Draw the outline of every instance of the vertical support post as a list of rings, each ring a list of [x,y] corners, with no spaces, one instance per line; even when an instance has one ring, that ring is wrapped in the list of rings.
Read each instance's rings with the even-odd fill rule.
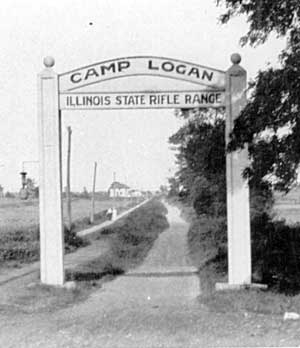
[[[71,196],[70,174],[71,160],[71,139],[72,131],[70,126],[67,127],[68,135],[68,140],[67,159],[67,170],[66,187],[67,215],[67,227],[68,231],[71,231],[72,225]]]
[[[247,148],[226,155],[227,202],[228,248],[228,281],[230,285],[251,284],[251,248],[250,225],[250,202],[248,181],[243,178],[242,173],[245,168],[248,164],[248,151]],[[233,64],[226,73],[226,147],[229,141],[229,135],[233,128],[235,120],[245,106],[246,102],[247,75],[245,70],[239,65],[241,58],[240,54],[232,54],[231,59]]]
[[[55,63],[53,57],[46,57],[44,60],[45,69],[38,76],[38,116],[39,138],[39,154],[40,176],[39,194],[40,204],[40,262],[41,282],[50,285],[63,285],[64,281],[64,273],[63,256],[64,252],[63,235],[62,204],[62,196],[61,192],[62,188],[61,159],[61,122],[58,101],[58,76],[52,69]]]

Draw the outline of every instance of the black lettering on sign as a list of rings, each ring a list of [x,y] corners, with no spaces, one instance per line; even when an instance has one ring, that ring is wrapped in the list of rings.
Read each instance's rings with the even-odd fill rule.
[[[76,96],[75,99],[75,105],[78,106],[82,106],[83,105],[81,101],[80,97]]]
[[[180,104],[180,99],[179,101],[180,95],[179,94],[175,94],[173,100],[174,100],[174,104],[178,104],[176,105]]]
[[[110,105],[110,97],[108,96],[100,96],[89,95],[85,96],[67,96],[66,99],[66,104],[67,106],[78,107],[92,107],[97,106]]]
[[[202,80],[209,79],[207,80],[211,81],[213,77],[213,72],[209,72],[206,70],[204,70],[202,76]]]
[[[70,96],[67,96],[66,103],[67,107],[68,106],[72,105],[72,100]]]
[[[143,94],[144,95],[140,95],[139,98],[140,98],[139,101],[141,105],[145,105],[146,104],[145,99],[145,95]]]
[[[111,63],[110,65],[106,66],[104,65],[100,66],[100,70],[102,75],[105,75],[106,73],[106,71],[113,71],[111,72],[115,73],[116,69],[115,63]]]
[[[136,103],[136,101],[135,96],[129,96],[125,95],[124,98],[124,104],[126,105],[130,105],[128,106],[132,105],[135,105]]]
[[[150,105],[154,105],[152,104],[156,105],[157,103],[157,96],[155,95],[150,95],[149,97],[149,101]]]
[[[179,64],[176,68],[176,72],[179,74],[185,74],[186,72],[186,66],[182,64]]]
[[[208,99],[209,97],[209,103],[214,104],[215,102],[215,94],[209,94]]]
[[[203,94],[202,92],[200,99],[198,96],[199,103],[205,103],[203,102],[208,103],[208,94],[207,93]]]
[[[162,64],[162,69],[167,72],[172,72],[174,69],[174,64],[171,62],[167,61]]]
[[[93,97],[91,96],[86,96],[86,103],[84,104],[89,105],[93,105]]]
[[[85,75],[85,78],[84,79],[86,80],[90,77],[94,76],[95,77],[99,77],[99,75],[95,68],[92,68],[88,69]]]
[[[216,104],[221,103],[221,93],[217,92],[219,93],[210,92],[212,93],[207,93],[203,92],[205,93],[186,94],[185,95],[185,104],[190,105],[209,104]]]
[[[122,100],[121,96],[116,96],[115,99],[115,104],[117,105],[121,105],[122,104]]]
[[[155,66],[153,66],[153,64],[152,60],[149,60],[148,63],[148,69],[151,70],[159,70],[159,67]]]
[[[190,76],[196,76],[198,78],[200,77],[199,70],[198,68],[194,67],[192,68],[191,69],[188,74]]]
[[[118,62],[118,71],[121,72],[122,72],[122,70],[128,69],[130,66],[130,62],[128,61],[122,61]]]
[[[78,83],[82,81],[81,74],[79,73],[75,73],[71,75],[70,80],[74,83]]]
[[[191,104],[191,100],[192,96],[190,94],[186,94],[185,97],[185,104]]]
[[[107,106],[111,104],[110,96],[105,96],[104,101],[104,105],[108,105]]]

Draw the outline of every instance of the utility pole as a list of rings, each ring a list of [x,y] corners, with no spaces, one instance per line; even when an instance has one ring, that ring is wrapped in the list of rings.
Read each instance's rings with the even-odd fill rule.
[[[116,195],[115,184],[114,183],[116,182],[116,172],[113,172],[113,185],[114,185],[113,194],[114,200]]]
[[[72,131],[70,126],[67,127],[68,135],[68,141],[67,160],[67,173],[66,192],[67,212],[67,228],[70,232],[72,223],[71,210],[71,199],[70,180],[70,172],[71,152],[71,137]]]
[[[94,223],[95,204],[95,190],[96,182],[97,166],[97,162],[94,162],[94,166],[93,183],[92,190],[91,207],[90,222],[91,224]]]
[[[4,189],[2,185],[0,185],[0,198],[3,198],[4,196]],[[5,166],[4,165],[4,164],[0,164],[0,168]]]

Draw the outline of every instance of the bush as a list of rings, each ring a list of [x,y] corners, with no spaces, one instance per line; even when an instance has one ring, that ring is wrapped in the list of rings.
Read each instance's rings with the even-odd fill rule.
[[[14,198],[17,196],[15,194],[8,191],[5,193],[5,198]]]
[[[199,216],[204,214],[211,217],[213,216],[217,217],[226,215],[226,186],[224,182],[223,177],[217,178],[213,180],[209,180],[203,177],[199,177],[194,181],[190,195],[196,214]]]
[[[65,252],[67,253],[72,252],[81,247],[83,247],[89,244],[87,240],[82,238],[78,236],[74,230],[75,229],[68,230],[65,225],[64,228],[64,244]]]
[[[5,246],[0,248],[0,260],[3,261],[15,261],[30,262],[37,261],[39,258],[39,243],[38,241],[34,241],[30,243],[26,242],[11,242],[9,246],[10,247]]]
[[[291,294],[295,294],[300,292],[300,225],[289,226],[285,224],[285,220],[279,221],[272,221],[267,214],[263,214],[252,221],[252,258],[253,262],[252,266],[254,271],[258,276],[258,280],[269,285],[274,290]]]
[[[1,234],[0,239],[0,261],[12,261],[31,262],[35,261],[39,259],[39,230],[37,226],[30,226],[25,232],[22,228],[18,228],[13,231],[8,231]]]
[[[225,217],[211,217],[203,216],[199,218],[195,218],[190,227],[188,234],[188,244],[191,258],[196,266],[199,267],[209,260],[219,257],[221,261],[226,262],[227,250],[227,225]]]
[[[260,215],[256,214],[251,221],[251,241],[252,263],[252,281],[266,284],[274,291],[283,292],[287,294],[295,294],[300,292],[300,225],[289,226],[285,224],[285,221],[273,221],[267,213],[263,211]],[[223,218],[209,218],[205,216],[193,220],[188,235],[188,243],[191,256],[195,265],[199,268],[210,262],[214,263],[216,268],[222,273],[227,270],[227,235],[226,220]]]

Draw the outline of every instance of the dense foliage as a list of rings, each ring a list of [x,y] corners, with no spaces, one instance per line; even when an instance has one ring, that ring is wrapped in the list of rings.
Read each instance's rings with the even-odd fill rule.
[[[225,119],[224,110],[216,110],[199,109],[197,110],[183,110],[178,116],[185,119],[185,123],[169,140],[176,152],[178,170],[174,178],[170,179],[170,195],[176,195],[185,203],[193,207],[196,214],[196,218],[192,222],[188,235],[188,242],[191,255],[195,263],[199,266],[208,260],[217,258],[223,265],[224,270],[227,264],[227,235],[226,212],[226,173],[225,126]],[[268,214],[272,208],[273,198],[270,184],[260,180],[260,176],[254,175],[250,182],[251,216],[252,221],[260,221],[261,217]],[[261,275],[262,262],[256,258],[253,266],[255,271]],[[253,244],[258,245],[253,233]],[[252,226],[257,226],[257,223]]]
[[[287,37],[287,45],[280,57],[281,67],[260,71],[255,81],[250,84],[251,97],[247,105],[235,122],[228,150],[232,151],[243,147],[247,144],[251,161],[243,174],[249,178],[251,206],[251,228],[253,280],[266,283],[277,290],[294,293],[300,290],[300,276],[299,230],[299,226],[288,226],[282,221],[272,221],[269,214],[272,203],[271,183],[278,189],[288,191],[295,181],[300,160],[300,21],[300,1],[270,0],[225,0],[216,2],[226,4],[226,11],[221,18],[221,22],[226,23],[235,15],[245,15],[249,23],[249,31],[241,40],[242,44],[258,45],[265,42],[271,33]],[[194,206],[197,216],[192,225],[188,235],[190,248],[194,256],[199,257],[199,265],[208,259],[213,260],[223,271],[226,266],[226,227],[224,118],[222,112],[215,113],[205,110],[185,110],[179,115],[187,119],[187,123],[174,135],[170,138],[170,142],[176,146],[179,169],[175,177],[170,180],[172,194],[176,192],[185,202]]]
[[[280,56],[280,67],[267,69],[259,72],[254,82],[250,84],[251,97],[246,107],[237,119],[231,137],[230,150],[242,148],[247,142],[252,165],[244,172],[250,178],[256,177],[261,182],[271,178],[277,189],[288,191],[296,181],[300,160],[300,36],[300,2],[296,0],[219,0],[217,4],[225,4],[227,9],[221,18],[222,23],[226,23],[235,15],[245,15],[249,24],[248,33],[241,38],[241,43],[255,45],[264,43],[272,33],[286,39],[286,46]],[[299,226],[287,226],[284,222],[272,221],[266,213],[255,217],[251,222],[253,267],[256,271],[260,272],[259,279],[281,291],[290,292],[298,292],[300,288]]]
[[[236,121],[232,135],[231,150],[243,147],[245,143],[249,143],[249,153],[253,163],[244,173],[250,177],[257,175],[266,180],[272,178],[276,183],[276,188],[288,191],[295,181],[300,161],[300,139],[299,135],[300,127],[300,23],[300,2],[296,0],[270,0],[266,1],[258,0],[238,1],[234,0],[218,1],[218,3],[226,4],[227,10],[221,18],[222,23],[227,22],[234,16],[244,14],[249,22],[249,31],[242,39],[243,44],[249,43],[253,45],[265,42],[271,33],[275,33],[286,38],[287,42],[286,47],[280,55],[281,66],[277,68],[269,68],[258,73],[255,81],[250,84],[251,98],[248,104]]]
[[[274,32],[279,36],[283,36],[288,35],[291,30],[298,28],[300,13],[300,4],[298,0],[217,0],[217,5],[226,5],[226,12],[221,17],[221,22],[224,23],[228,22],[233,16],[240,15],[245,15],[249,24],[249,28],[248,33],[241,38],[242,44],[250,43],[252,45],[264,43],[272,32]]]
[[[251,223],[252,236],[252,256],[253,280],[268,284],[271,289],[290,294],[294,294],[299,293],[300,287],[300,225],[289,226],[283,221],[273,221],[267,214],[263,214],[253,219]]]
[[[220,111],[215,113],[207,110],[190,110],[182,113],[178,117],[185,117],[187,120],[177,133],[171,136],[169,140],[176,152],[178,170],[174,178],[170,180],[171,190],[175,193],[177,189],[179,195],[184,202],[191,204],[199,215],[204,214],[220,215],[225,213],[226,188],[225,187],[225,137],[224,139],[225,129],[224,112]]]
[[[170,178],[170,194],[179,196],[181,200],[193,206],[196,212],[199,216],[204,214],[213,217],[225,216],[226,212],[226,162],[225,139],[225,115],[222,109],[216,111],[204,109],[198,109],[196,110],[185,110],[178,116],[186,119],[185,123],[169,140],[176,152],[176,157],[178,170],[174,178]],[[258,212],[269,211],[272,205],[272,194],[270,184],[261,180],[260,175],[253,175],[250,181],[251,193],[251,207],[252,215]],[[258,168],[260,164],[256,164]]]

